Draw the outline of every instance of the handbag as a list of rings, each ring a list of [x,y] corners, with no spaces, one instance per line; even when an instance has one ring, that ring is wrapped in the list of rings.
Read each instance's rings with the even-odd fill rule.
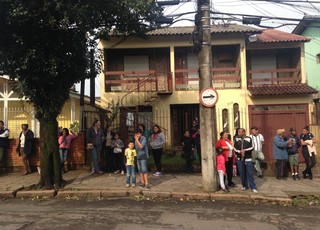
[[[86,147],[87,150],[89,151],[93,150],[94,146],[92,145],[94,144],[88,143]]]
[[[118,147],[115,147],[113,151],[115,153],[122,153],[122,149]]]

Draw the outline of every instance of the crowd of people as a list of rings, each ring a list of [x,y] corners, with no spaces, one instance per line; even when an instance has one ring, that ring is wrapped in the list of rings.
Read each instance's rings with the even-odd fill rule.
[[[162,175],[162,161],[163,149],[166,142],[165,136],[162,132],[160,126],[154,125],[151,130],[146,129],[143,124],[139,124],[135,130],[133,139],[129,141],[128,145],[126,148],[118,133],[113,132],[112,127],[108,125],[104,130],[99,120],[96,120],[86,133],[87,148],[90,152],[92,157],[92,174],[115,173],[126,174],[126,187],[136,187],[136,167],[140,176],[140,187],[150,190],[148,175],[149,146],[152,154],[156,170],[153,175],[158,177]],[[241,180],[242,190],[251,189],[253,193],[258,193],[257,187],[255,183],[254,170],[258,178],[263,178],[263,171],[261,166],[265,159],[263,151],[264,139],[263,135],[259,132],[258,127],[252,127],[250,131],[250,135],[246,135],[246,131],[242,128],[238,128],[233,138],[226,132],[220,132],[220,139],[215,143],[216,151],[216,167],[221,189],[225,192],[229,192],[229,187],[235,187],[236,185],[233,181],[236,166],[236,174],[239,175]],[[302,133],[299,137],[295,128],[290,128],[287,136],[285,129],[278,129],[273,139],[273,157],[276,162],[276,178],[284,181],[287,177],[289,170],[293,180],[300,180],[299,169],[299,149],[301,148],[304,161],[306,165],[301,178],[313,180],[313,174],[312,170],[316,163],[316,150],[315,146],[316,140],[314,136],[310,131],[308,125],[302,129]],[[190,174],[194,174],[193,163],[197,157],[201,168],[201,143],[200,128],[196,119],[194,119],[190,130],[186,130],[183,135],[181,142],[183,149],[183,156],[186,162],[186,172]],[[18,145],[16,149],[17,153],[22,157],[23,169],[23,176],[30,173],[30,155],[35,152],[34,145],[34,133],[29,129],[28,124],[22,124]],[[63,170],[68,154],[72,140],[77,137],[77,133],[61,127],[58,132],[58,140],[61,169]],[[0,162],[4,162],[10,130],[4,126],[4,122],[0,120]],[[104,159],[104,172],[100,167],[100,153],[103,152]],[[289,162],[289,169],[286,167]]]

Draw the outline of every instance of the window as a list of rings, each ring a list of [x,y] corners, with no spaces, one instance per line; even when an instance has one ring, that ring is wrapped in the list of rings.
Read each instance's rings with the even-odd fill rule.
[[[317,54],[316,57],[316,63],[319,64],[320,64],[320,54]]]
[[[131,56],[124,56],[124,71],[148,71],[149,69],[149,56],[147,55],[133,55]]]
[[[240,128],[240,116],[239,105],[238,103],[234,103],[233,106],[233,111],[234,123],[234,127],[235,129]]]
[[[229,132],[229,120],[228,111],[227,109],[223,109],[222,112],[222,119],[223,131],[228,132]]]

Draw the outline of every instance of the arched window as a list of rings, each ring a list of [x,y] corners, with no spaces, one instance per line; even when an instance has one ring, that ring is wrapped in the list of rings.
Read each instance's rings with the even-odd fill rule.
[[[227,109],[223,109],[222,112],[222,119],[223,131],[228,132],[229,132],[229,120],[228,111]]]
[[[234,125],[234,129],[240,128],[240,116],[239,105],[238,103],[234,103],[233,105]]]

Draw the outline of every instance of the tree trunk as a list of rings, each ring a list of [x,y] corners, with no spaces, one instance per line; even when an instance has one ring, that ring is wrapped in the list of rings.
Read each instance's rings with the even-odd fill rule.
[[[60,187],[62,180],[62,175],[60,165],[60,157],[58,151],[58,143],[57,139],[58,123],[56,119],[49,120],[47,119],[45,120],[40,118],[40,159],[41,175],[39,185],[47,189],[51,189],[54,187]]]

